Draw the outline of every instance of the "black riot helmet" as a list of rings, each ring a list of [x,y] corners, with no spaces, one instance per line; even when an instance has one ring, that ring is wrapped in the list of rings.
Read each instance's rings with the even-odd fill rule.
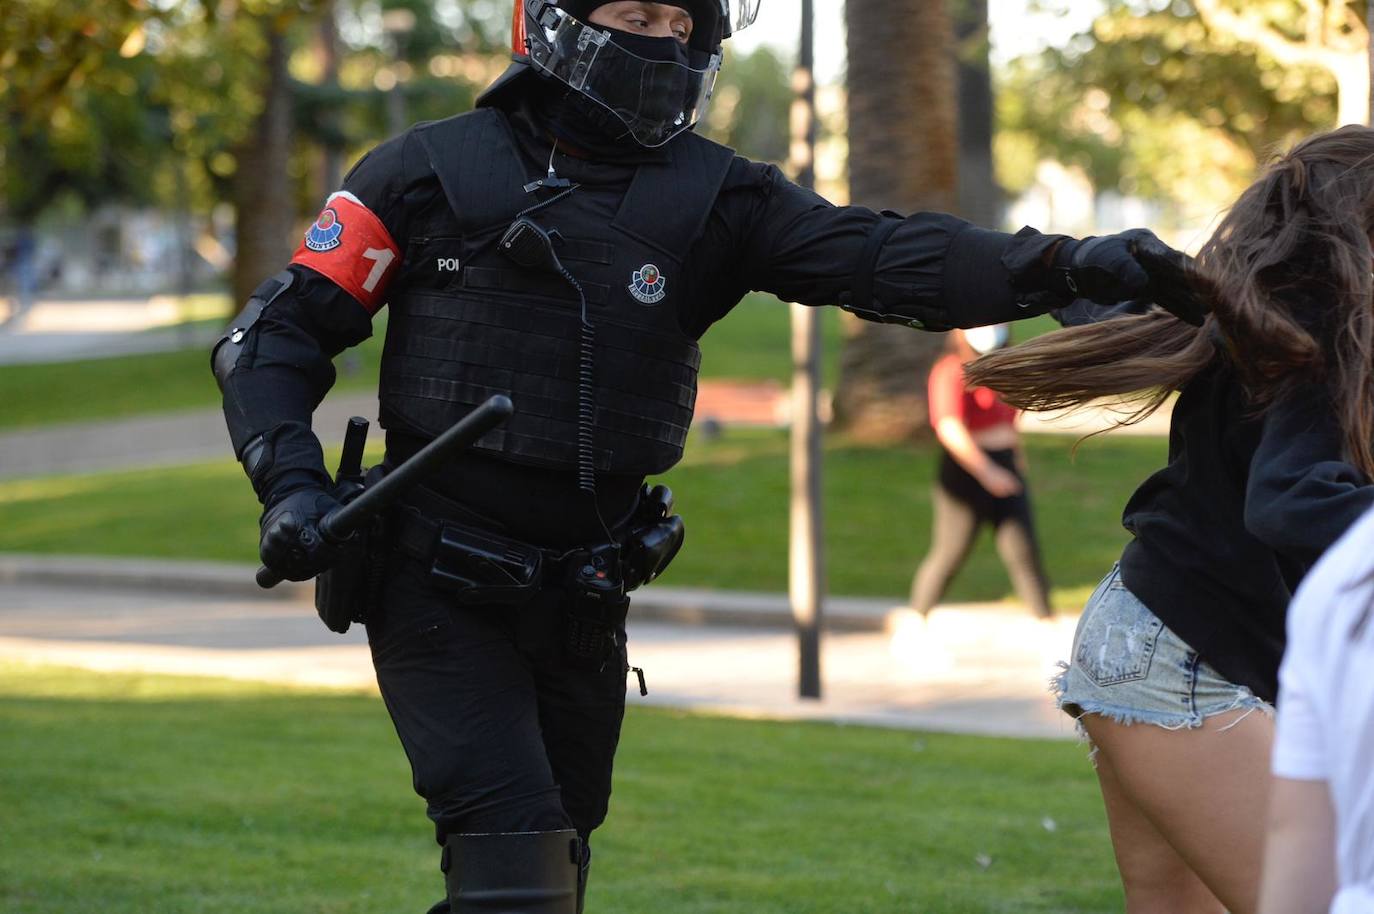
[[[721,42],[735,31],[754,22],[760,0],[664,0],[667,4],[688,10],[694,22],[691,37],[685,46],[674,39],[644,37],[589,23],[590,15],[609,0],[515,0],[513,35],[514,65],[478,101],[488,105],[509,86],[526,79],[530,71],[565,84],[589,103],[596,112],[614,119],[638,144],[651,148],[662,145],[698,122],[712,94],[721,61]]]

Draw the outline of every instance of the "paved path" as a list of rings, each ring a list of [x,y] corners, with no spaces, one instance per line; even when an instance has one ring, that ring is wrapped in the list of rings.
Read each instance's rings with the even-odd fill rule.
[[[164,466],[207,460],[232,459],[222,411],[216,408],[184,411],[104,421],[56,424],[0,433],[0,479],[141,467]],[[703,418],[733,425],[774,425],[784,395],[779,384],[736,384],[730,381],[702,381],[697,412]],[[326,446],[341,444],[348,417],[359,416],[375,421],[379,408],[375,393],[334,392],[327,396],[312,418],[312,426]],[[207,358],[206,381],[210,383]]]
[[[833,601],[830,610],[839,630],[826,633],[822,661],[826,696],[819,702],[795,698],[797,648],[783,596],[650,589],[637,595],[630,630],[631,663],[645,668],[650,694],[644,699],[631,689],[632,702],[754,717],[828,720],[894,727],[1015,736],[1072,738],[1071,726],[1054,711],[1045,684],[1072,638],[1072,618],[1045,624],[1004,606],[938,608],[927,621],[877,600]],[[104,671],[125,670],[228,677],[319,687],[376,689],[361,629],[339,637],[322,628],[303,589],[268,598],[250,587],[251,567],[194,564],[179,578],[177,566],[101,561],[81,570],[78,559],[35,560],[0,557],[0,660],[71,665]]]
[[[62,361],[146,353],[207,346],[219,335],[215,328],[181,323],[181,315],[175,298],[170,296],[80,300],[40,300],[24,313],[10,317],[11,302],[0,297],[0,365]]]
[[[142,467],[165,466],[208,460],[232,460],[232,452],[223,414],[218,408],[175,412],[115,420],[59,424],[0,433],[0,479]],[[326,445],[341,443],[348,416],[359,415],[374,419],[378,412],[376,395],[339,392],[327,397],[313,418],[313,425]],[[209,383],[208,358],[205,378]]]

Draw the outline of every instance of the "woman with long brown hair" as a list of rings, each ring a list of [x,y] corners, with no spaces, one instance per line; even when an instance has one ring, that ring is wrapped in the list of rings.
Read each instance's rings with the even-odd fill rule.
[[[1374,499],[1374,286],[1370,235],[1374,230],[1374,129],[1350,126],[1304,140],[1275,162],[1237,201],[1197,258],[1213,311],[1200,329],[1145,303],[1128,304],[1112,317],[1053,333],[975,361],[968,382],[991,387],[1017,408],[1041,410],[1074,407],[1107,397],[1129,405],[1123,422],[1139,421],[1179,392],[1172,414],[1168,465],[1139,486],[1122,518],[1133,539],[1086,605],[1066,670],[1057,682],[1060,706],[1078,719],[1091,742],[1129,912],[1255,912],[1277,679],[1288,599],[1306,571]]]

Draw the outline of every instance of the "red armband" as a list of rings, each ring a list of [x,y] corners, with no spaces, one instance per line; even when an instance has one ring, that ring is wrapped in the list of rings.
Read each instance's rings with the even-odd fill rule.
[[[357,299],[369,313],[375,314],[383,304],[386,288],[400,260],[400,252],[381,220],[351,193],[340,191],[331,195],[314,223],[307,231],[292,260],[323,275]]]

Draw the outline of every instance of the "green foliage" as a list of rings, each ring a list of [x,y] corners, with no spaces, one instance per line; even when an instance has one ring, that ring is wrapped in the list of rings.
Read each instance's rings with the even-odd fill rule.
[[[145,14],[133,2],[114,2],[97,12],[90,4],[66,0],[37,1],[12,4],[0,18],[0,198],[0,205],[21,222],[29,222],[59,194],[82,201],[140,199],[146,196],[141,163],[129,154],[165,134],[165,120],[145,107],[141,97],[147,90],[151,76],[148,68],[125,61],[119,53]]]
[[[0,909],[36,914],[98,909],[105,914],[218,911],[276,914],[424,911],[441,894],[437,847],[381,702],[375,695],[317,692],[207,679],[95,673],[0,664],[0,791],[6,798],[6,852],[0,855]],[[593,839],[597,851],[588,907],[605,914],[671,910],[675,914],[813,914],[894,912],[1108,912],[1123,904],[1095,780],[1082,748],[1066,742],[980,738],[808,723],[744,721],[630,707],[618,755],[610,817]]]
[[[121,0],[96,6],[76,0],[15,0],[0,19],[0,159],[4,176],[0,207],[18,221],[30,222],[60,193],[88,206],[124,200],[206,209],[228,195],[228,183],[237,169],[235,152],[263,108],[262,82],[268,32],[284,33],[297,51],[292,68],[318,79],[316,39],[321,15],[331,6],[323,0]],[[343,7],[342,16],[355,24],[342,48],[358,78],[348,86],[295,84],[297,122],[308,140],[332,147],[368,148],[386,136],[383,95],[373,84],[375,75],[395,60],[417,78],[404,80],[401,87],[417,118],[449,115],[470,105],[474,87],[460,77],[434,78],[426,68],[432,56],[456,50],[482,55],[490,53],[495,22],[508,23],[508,14],[481,3],[444,4],[408,0],[415,17],[411,29],[397,36],[382,32],[378,8],[365,2]]]
[[[789,152],[789,113],[792,97],[788,64],[765,44],[746,55],[735,54],[727,44],[726,57],[707,118],[707,133],[711,138],[734,148],[744,155],[760,161],[785,162]]]
[[[1007,161],[1003,174],[1022,190],[1032,178],[1027,161],[1043,156],[1083,168],[1098,188],[1212,210],[1230,201],[1252,179],[1255,166],[1272,149],[1335,122],[1336,84],[1330,72],[1311,66],[1283,64],[1253,45],[1205,25],[1189,3],[1110,0],[1090,31],[1039,55],[1015,61],[1001,77],[999,154]],[[1284,1],[1270,5],[1278,25],[1300,21],[1301,5]]]

